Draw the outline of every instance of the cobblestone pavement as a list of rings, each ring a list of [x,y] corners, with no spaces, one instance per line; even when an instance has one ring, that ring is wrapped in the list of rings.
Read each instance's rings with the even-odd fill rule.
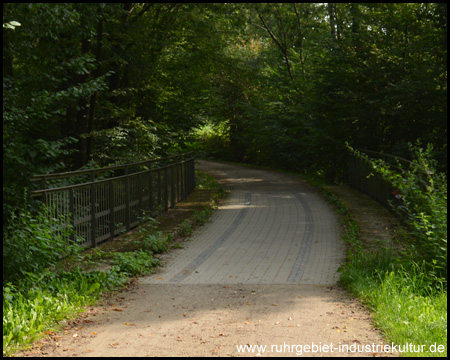
[[[208,172],[219,180],[226,190],[230,190],[230,194],[205,226],[199,229],[188,242],[183,243],[184,248],[169,255],[167,267],[162,269],[157,275],[142,279],[141,284],[163,283],[202,284],[306,284],[329,285],[335,284],[338,279],[337,270],[344,258],[344,248],[340,241],[337,221],[329,206],[311,187],[292,177],[279,173],[214,162],[199,161],[197,168]]]

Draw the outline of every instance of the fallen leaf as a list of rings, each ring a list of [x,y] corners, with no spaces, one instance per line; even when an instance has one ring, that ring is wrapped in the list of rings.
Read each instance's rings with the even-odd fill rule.
[[[122,309],[118,308],[114,308],[113,311],[124,311]]]
[[[158,280],[162,280],[164,278],[162,277],[157,277]]]
[[[92,332],[93,335],[97,335],[97,332]]]
[[[250,323],[247,321],[245,322],[243,323],[247,325]]]
[[[342,332],[342,329],[338,328],[340,329],[337,329],[337,332]]]
[[[252,305],[252,303],[250,302],[248,302],[247,305]]]
[[[278,306],[278,304],[274,303],[273,302],[272,306]]]
[[[74,338],[79,336],[77,335],[79,334],[74,333],[76,334],[73,334],[73,336]]]

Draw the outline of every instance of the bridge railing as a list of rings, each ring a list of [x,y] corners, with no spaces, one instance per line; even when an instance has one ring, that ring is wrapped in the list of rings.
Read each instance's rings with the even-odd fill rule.
[[[348,182],[353,187],[368,195],[387,207],[391,206],[389,202],[395,198],[395,189],[389,182],[384,179],[380,173],[375,171],[369,161],[362,156],[359,156],[355,153],[349,153],[348,166]],[[411,163],[410,161],[396,156],[368,150],[359,150],[358,152],[367,155],[370,160],[382,159],[392,169],[400,173],[407,169]]]
[[[165,211],[187,197],[195,189],[195,158],[193,152],[177,156],[131,164],[115,166],[100,169],[76,171],[68,173],[37,175],[30,180],[41,182],[42,189],[31,192],[32,197],[38,197],[49,207],[57,218],[69,219],[75,232],[71,240],[75,240],[75,235],[82,246],[89,248],[114,237],[138,225],[144,212],[152,216],[156,215],[159,211]],[[69,181],[75,177],[89,176],[90,181],[77,184],[47,188],[54,181]],[[106,176],[116,175],[118,171],[123,171],[123,175],[110,177]],[[97,180],[100,173],[102,178]]]

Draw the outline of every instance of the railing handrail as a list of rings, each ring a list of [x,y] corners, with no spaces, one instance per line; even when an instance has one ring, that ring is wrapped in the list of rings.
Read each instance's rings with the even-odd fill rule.
[[[127,177],[140,175],[148,172],[162,170],[176,164],[182,164],[192,159],[193,158],[188,158],[188,159],[163,166],[146,170],[129,174],[118,176],[111,178],[86,182],[79,184],[67,185],[65,186],[31,191],[31,197],[43,196],[43,194],[61,191],[67,190],[71,188],[73,189],[85,186],[90,185],[94,182],[95,184],[127,178]],[[173,156],[169,158],[173,158],[177,156]],[[191,153],[186,154],[193,154],[193,152],[189,152]]]
[[[186,153],[167,157],[146,160],[144,161],[121,165],[115,165],[108,167],[94,169],[78,170],[70,172],[57,173],[49,174],[45,174],[35,175],[30,178],[30,181],[33,182],[41,180],[48,180],[61,179],[73,176],[101,173],[104,172],[129,168],[151,163],[156,162],[167,161],[175,158],[187,156],[189,155],[192,156],[194,152],[190,152]]]
[[[361,153],[369,154],[373,154],[379,156],[381,156],[394,159],[400,161],[409,165],[410,167],[411,165],[418,166],[416,165],[418,164],[413,161],[394,155],[384,153],[365,149],[355,149]],[[404,168],[403,170],[402,168],[389,163],[388,165],[400,171],[400,172],[404,172]],[[428,170],[424,170],[423,168],[419,168],[420,171],[424,174],[428,175],[432,175],[432,173]],[[374,160],[378,160],[380,159],[372,158],[370,159]]]
[[[380,152],[374,151],[372,150],[362,149],[357,150],[363,153],[369,153],[377,155],[379,155],[392,158],[398,160],[405,162],[409,164],[413,164],[413,162],[404,158],[397,156]]]

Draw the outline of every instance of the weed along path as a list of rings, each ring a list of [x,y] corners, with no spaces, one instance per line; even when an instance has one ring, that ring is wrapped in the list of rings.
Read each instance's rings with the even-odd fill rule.
[[[387,355],[374,346],[384,344],[381,336],[371,325],[369,315],[365,309],[336,285],[338,278],[337,270],[344,259],[345,249],[341,243],[339,223],[332,209],[312,188],[296,179],[282,174],[219,163],[200,161],[198,167],[216,177],[230,193],[205,225],[194,233],[189,241],[183,243],[183,249],[174,250],[163,257],[165,265],[155,274],[139,279],[139,284],[127,292],[122,292],[65,331],[40,355],[49,356],[286,356],[364,356]]]

